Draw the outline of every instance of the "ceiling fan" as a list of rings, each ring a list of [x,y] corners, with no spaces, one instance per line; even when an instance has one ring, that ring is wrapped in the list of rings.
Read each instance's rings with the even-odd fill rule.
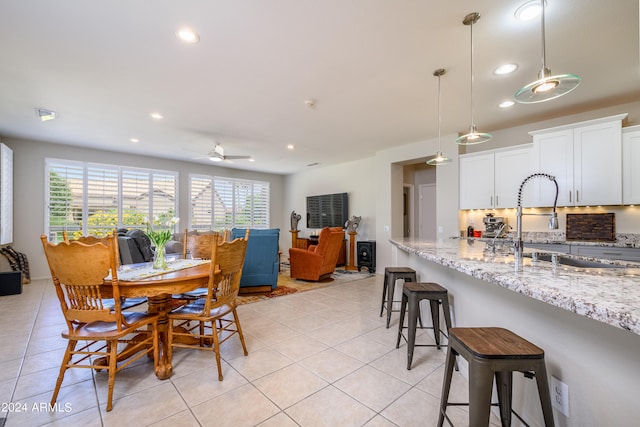
[[[212,161],[217,162],[225,160],[233,160],[250,159],[253,157],[246,155],[225,155],[222,145],[216,144],[212,150],[208,154],[208,158]]]

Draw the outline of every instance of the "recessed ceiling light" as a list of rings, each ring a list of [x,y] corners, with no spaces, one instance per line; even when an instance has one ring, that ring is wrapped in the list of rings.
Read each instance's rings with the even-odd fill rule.
[[[296,147],[292,144],[288,144],[287,147],[289,150],[292,150]]]
[[[57,118],[57,114],[55,111],[38,108],[36,110],[36,114],[42,122],[53,120]]]
[[[511,100],[507,100],[502,102],[497,106],[500,108],[507,108],[512,107],[515,103],[515,102]]]
[[[140,140],[137,138],[132,138],[131,137],[130,142],[134,143],[138,143]]]
[[[251,162],[255,162],[255,159],[251,158],[249,158],[248,161]]]
[[[176,32],[176,36],[182,41],[186,43],[194,44],[199,42],[200,38],[198,34],[194,31],[192,29],[188,28],[185,27],[180,29]]]
[[[316,101],[313,99],[308,99],[304,101],[305,106],[311,109],[312,109],[316,107]]]
[[[518,65],[513,63],[506,63],[508,64],[503,64],[498,67],[494,70],[494,74],[497,75],[504,75],[509,74],[515,71],[518,67]]]
[[[540,0],[529,0],[517,8],[514,14],[515,18],[520,21],[528,21],[537,17],[540,15],[542,8]],[[548,2],[545,0],[545,4]]]
[[[155,120],[159,120],[163,119],[163,115],[159,113],[155,112],[153,113],[151,113],[150,116],[152,118]]]

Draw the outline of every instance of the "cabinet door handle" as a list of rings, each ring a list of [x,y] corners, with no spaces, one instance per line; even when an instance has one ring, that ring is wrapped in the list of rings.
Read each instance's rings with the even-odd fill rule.
[[[569,191],[569,202],[572,203],[572,191]]]
[[[576,202],[578,203],[580,201],[579,198],[579,190],[576,190]]]
[[[496,204],[496,208],[499,204],[499,198],[497,194],[495,197]]]
[[[490,196],[490,206],[493,206],[493,196]]]
[[[604,252],[601,254],[606,255],[613,255],[618,256],[622,255],[622,253],[614,252]]]

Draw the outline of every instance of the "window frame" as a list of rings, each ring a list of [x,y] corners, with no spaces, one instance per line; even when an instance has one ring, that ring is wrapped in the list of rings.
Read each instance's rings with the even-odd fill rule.
[[[124,203],[127,186],[125,181],[127,174],[139,174],[149,182],[146,194],[148,206],[145,212],[136,212],[136,215],[142,215],[145,221],[154,224],[154,208],[158,205],[154,200],[157,189],[154,183],[162,177],[166,177],[173,180],[174,199],[168,208],[176,217],[179,210],[179,172],[173,171],[116,165],[82,161],[51,158],[45,158],[44,225],[44,233],[49,236],[50,240],[59,241],[62,231],[79,232],[86,236],[90,231],[100,230],[96,234],[112,230],[114,228],[145,229],[147,224],[127,224],[123,221],[125,209]],[[52,201],[51,172],[65,168],[69,171],[63,176],[64,182],[68,185],[70,175],[75,171],[80,189],[76,189],[75,200],[68,205],[80,205],[79,214],[79,225],[74,223],[67,218],[63,220],[61,225],[51,225],[53,200]],[[91,196],[104,198],[115,197],[116,223],[108,226],[100,225],[91,225],[89,222],[94,208],[97,212],[106,205],[100,204],[92,206],[90,200]],[[106,171],[115,177],[116,183],[104,181],[107,191],[100,193],[91,193],[90,183],[91,179],[90,175],[91,171]],[[69,207],[65,214],[70,215]],[[144,196],[145,192],[141,192],[139,196]],[[135,212],[140,209],[134,206]],[[93,183],[101,183],[98,179]],[[73,194],[73,189],[68,191]]]
[[[189,229],[201,231],[213,230],[218,231],[234,228],[247,228],[266,229],[270,228],[270,203],[271,193],[270,182],[238,178],[233,178],[202,174],[190,173],[188,184],[188,199],[189,203],[188,216]],[[240,203],[238,201],[238,187],[249,185],[252,204],[249,214],[249,221],[240,222],[241,214],[246,214],[246,211],[239,212]],[[266,192],[266,202],[259,209],[263,215],[256,215],[256,208],[255,203],[257,194],[256,188]],[[201,204],[194,203],[195,192],[199,195],[205,194],[203,190],[210,191],[209,200]],[[229,194],[222,196],[215,189],[217,184],[231,186]],[[231,197],[232,210],[221,210],[225,206],[222,200],[225,196]],[[206,221],[194,221],[196,215],[203,216],[206,209],[208,217]],[[198,191],[194,192],[194,181],[200,181]],[[225,218],[230,214],[230,221],[216,219],[221,217]],[[209,184],[204,185],[205,181]]]

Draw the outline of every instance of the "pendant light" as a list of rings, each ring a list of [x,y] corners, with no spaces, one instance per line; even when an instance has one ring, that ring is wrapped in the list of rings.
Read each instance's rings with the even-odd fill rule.
[[[451,163],[452,159],[443,156],[441,149],[441,84],[440,80],[441,76],[445,74],[446,70],[441,68],[434,71],[433,75],[438,77],[438,149],[437,153],[435,157],[430,159],[425,162],[429,165],[441,165]]]
[[[480,17],[479,13],[476,12],[466,15],[462,24],[470,26],[471,30],[471,124],[469,133],[461,136],[456,139],[456,142],[460,145],[473,145],[483,143],[489,141],[492,137],[492,135],[487,133],[479,133],[476,128],[473,118],[474,109],[473,100],[473,84],[474,80],[473,63],[473,25],[478,21]]]
[[[515,100],[520,103],[538,103],[554,99],[570,92],[576,88],[581,81],[580,76],[573,74],[565,74],[552,76],[550,69],[546,67],[545,36],[545,1],[541,0],[541,16],[542,50],[542,68],[539,72],[537,80],[525,86],[516,92],[515,96]]]

